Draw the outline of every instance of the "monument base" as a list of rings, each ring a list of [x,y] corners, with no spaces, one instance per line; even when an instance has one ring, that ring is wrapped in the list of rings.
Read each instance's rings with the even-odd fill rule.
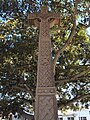
[[[57,120],[57,110],[56,99],[55,95],[56,95],[55,87],[39,87],[41,88],[37,88],[36,92],[37,92],[36,96],[35,111],[35,120]]]

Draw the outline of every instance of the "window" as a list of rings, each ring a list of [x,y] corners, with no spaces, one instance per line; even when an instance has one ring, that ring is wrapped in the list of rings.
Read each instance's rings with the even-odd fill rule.
[[[74,117],[68,117],[68,120],[74,120]]]
[[[85,117],[79,117],[79,120],[87,120],[87,118]]]
[[[89,113],[90,115],[90,110]]]
[[[63,120],[63,118],[59,118],[59,120]]]

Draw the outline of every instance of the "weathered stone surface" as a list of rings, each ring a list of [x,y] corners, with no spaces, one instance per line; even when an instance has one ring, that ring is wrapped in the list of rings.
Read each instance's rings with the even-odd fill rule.
[[[39,42],[39,48],[38,63],[37,80],[36,96],[35,111],[35,120],[57,120],[57,112],[55,93],[56,94],[55,88],[55,84],[53,72],[52,60],[51,45],[49,29],[50,29],[50,25],[49,20],[52,18],[60,18],[60,15],[53,13],[48,12],[48,10],[46,6],[41,8],[41,12],[36,14],[30,14],[28,15],[28,19],[40,19],[40,25]]]

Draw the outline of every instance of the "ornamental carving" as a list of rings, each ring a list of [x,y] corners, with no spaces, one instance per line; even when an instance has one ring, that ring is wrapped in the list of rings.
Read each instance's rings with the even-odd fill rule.
[[[52,13],[48,12],[48,11],[47,7],[42,7],[42,8],[40,12],[41,13],[31,14],[28,15],[28,19],[39,19],[40,23],[40,27],[38,28],[40,28],[39,37],[39,46],[38,63],[37,80],[36,96],[35,109],[35,120],[57,120],[57,116],[56,103],[55,92],[56,94],[55,87],[54,78],[52,64],[52,59],[51,46],[50,35],[49,31],[50,27],[49,19],[54,18],[60,18],[60,15],[55,13]]]

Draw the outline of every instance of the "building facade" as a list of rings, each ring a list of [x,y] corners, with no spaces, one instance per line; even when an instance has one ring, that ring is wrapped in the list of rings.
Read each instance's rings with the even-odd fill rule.
[[[83,109],[85,110],[75,111],[71,111],[64,113],[62,113],[58,112],[58,120],[90,120],[90,109]]]

